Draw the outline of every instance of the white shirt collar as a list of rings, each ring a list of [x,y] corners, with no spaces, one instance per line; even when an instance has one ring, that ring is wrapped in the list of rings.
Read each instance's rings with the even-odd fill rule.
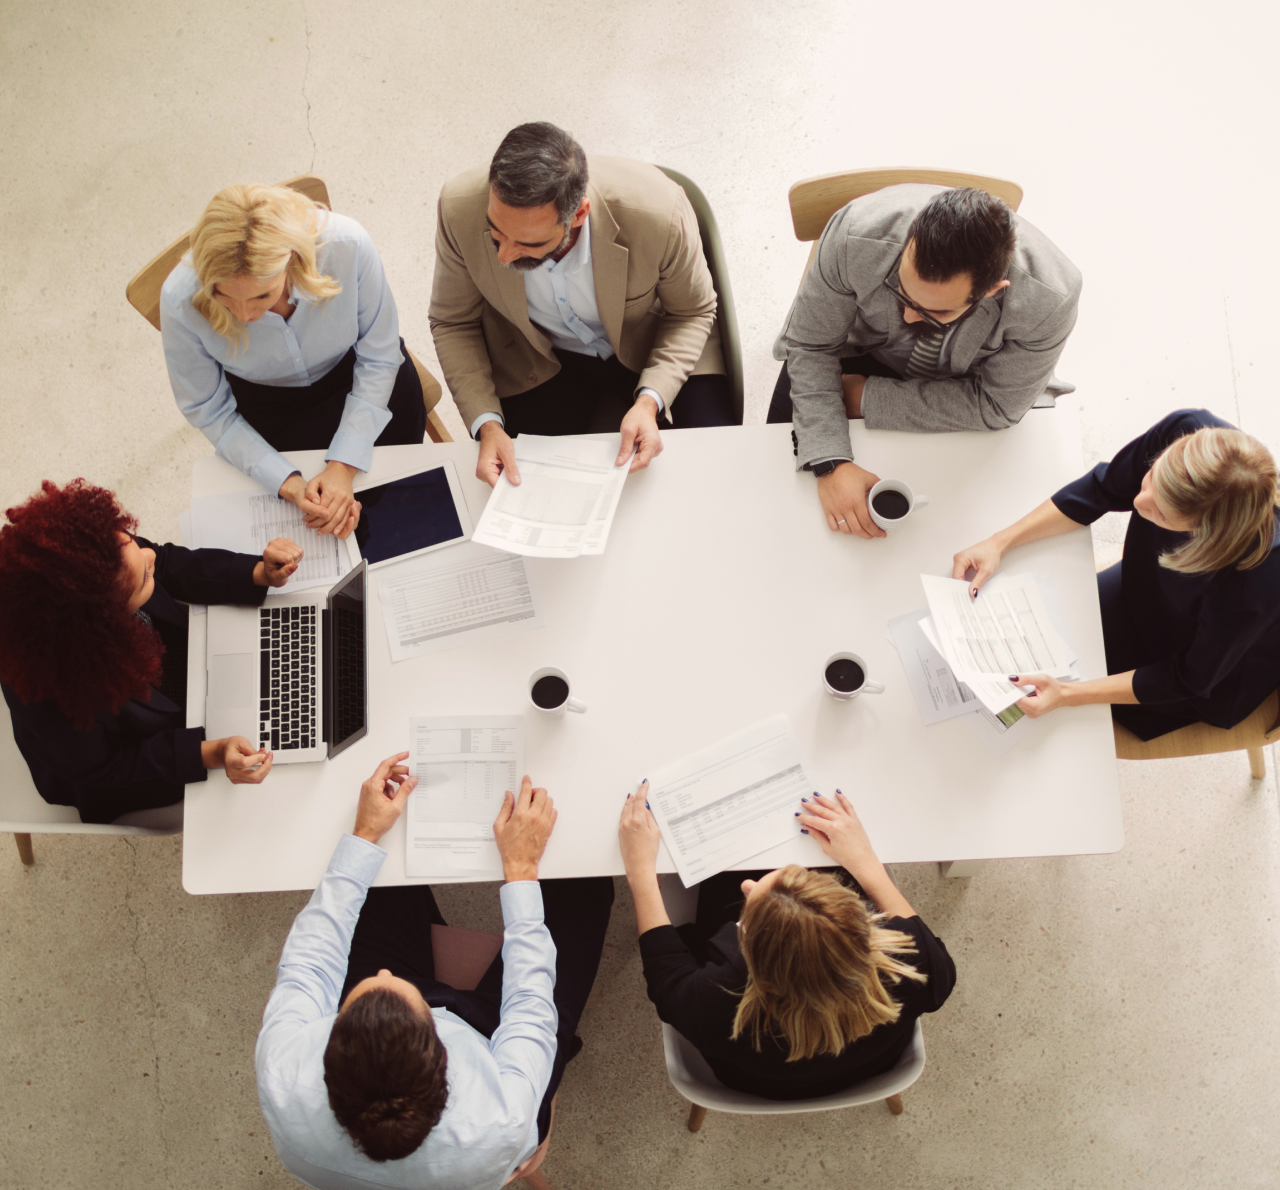
[[[590,243],[590,223],[588,218],[582,224],[576,241],[565,256],[558,261],[554,261],[549,258],[541,266],[548,272],[559,271],[566,274],[576,274],[589,265],[591,260]]]

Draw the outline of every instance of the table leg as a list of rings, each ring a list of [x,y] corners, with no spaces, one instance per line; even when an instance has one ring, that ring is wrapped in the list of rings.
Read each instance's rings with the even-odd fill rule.
[[[957,861],[941,862],[939,866],[941,875],[950,878],[968,878],[978,874],[986,865],[988,861],[978,860],[969,860],[967,861]]]

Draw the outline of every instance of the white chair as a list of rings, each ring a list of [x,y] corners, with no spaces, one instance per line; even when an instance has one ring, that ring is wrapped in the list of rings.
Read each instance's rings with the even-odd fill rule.
[[[181,809],[167,807],[162,811],[145,811],[128,816],[135,824],[84,824],[75,807],[51,805],[45,801],[35,787],[26,763],[14,739],[7,706],[0,720],[0,832],[13,832],[21,860],[24,865],[34,864],[31,834],[46,833],[150,836],[172,835],[181,831]],[[157,825],[136,824],[138,819],[148,820]],[[166,818],[170,820],[165,826],[157,824]]]
[[[921,1022],[917,1019],[911,1041],[892,1070],[865,1080],[837,1094],[808,1100],[774,1101],[724,1087],[715,1076],[698,1050],[670,1025],[663,1024],[664,1051],[668,1075],[675,1090],[692,1104],[687,1127],[692,1132],[700,1131],[708,1109],[739,1114],[790,1114],[834,1110],[885,1100],[890,1111],[896,1115],[903,1112],[901,1093],[919,1078],[925,1066],[925,1051]]]

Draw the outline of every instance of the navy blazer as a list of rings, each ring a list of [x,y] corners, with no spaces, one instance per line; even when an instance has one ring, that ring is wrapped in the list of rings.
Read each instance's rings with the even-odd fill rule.
[[[1122,654],[1141,660],[1134,670],[1133,687],[1139,703],[1224,728],[1241,723],[1280,683],[1280,549],[1280,521],[1273,532],[1271,552],[1261,565],[1245,572],[1230,566],[1207,574],[1187,575],[1160,566],[1159,556],[1184,544],[1188,535],[1163,529],[1137,514],[1130,516],[1121,566],[1121,598],[1136,640],[1123,642]],[[1059,510],[1075,522],[1088,525],[1109,511],[1131,511],[1143,479],[1155,458],[1172,442],[1205,426],[1235,428],[1206,410],[1176,410],[1125,447],[1108,463],[1101,464],[1051,497]]]
[[[163,689],[152,687],[149,700],[128,699],[116,714],[101,710],[88,730],[77,730],[52,700],[25,704],[7,684],[0,683],[12,720],[14,736],[43,798],[51,804],[76,806],[84,823],[109,823],[130,811],[173,804],[183,798],[185,784],[206,779],[206,771],[200,758],[205,728],[187,728],[184,719],[188,603],[262,604],[268,589],[254,585],[252,576],[258,557],[211,549],[191,550],[172,544],[156,545],[139,537],[138,544],[156,550],[155,589],[144,609],[165,642]]]

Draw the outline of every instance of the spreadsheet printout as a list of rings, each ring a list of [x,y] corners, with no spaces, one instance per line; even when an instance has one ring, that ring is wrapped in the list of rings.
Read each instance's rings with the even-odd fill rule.
[[[518,795],[523,769],[523,720],[518,716],[411,718],[409,771],[419,782],[408,799],[406,839],[406,876],[427,878],[464,875],[501,879],[502,865],[491,826],[508,790]]]
[[[545,621],[523,557],[469,541],[389,567],[378,574],[380,599],[393,663],[480,640],[513,627],[541,627]]]
[[[803,767],[799,744],[785,715],[777,715],[739,734],[654,771],[647,798],[665,843],[686,888],[793,836],[799,829],[795,817],[802,797],[814,792]]]

